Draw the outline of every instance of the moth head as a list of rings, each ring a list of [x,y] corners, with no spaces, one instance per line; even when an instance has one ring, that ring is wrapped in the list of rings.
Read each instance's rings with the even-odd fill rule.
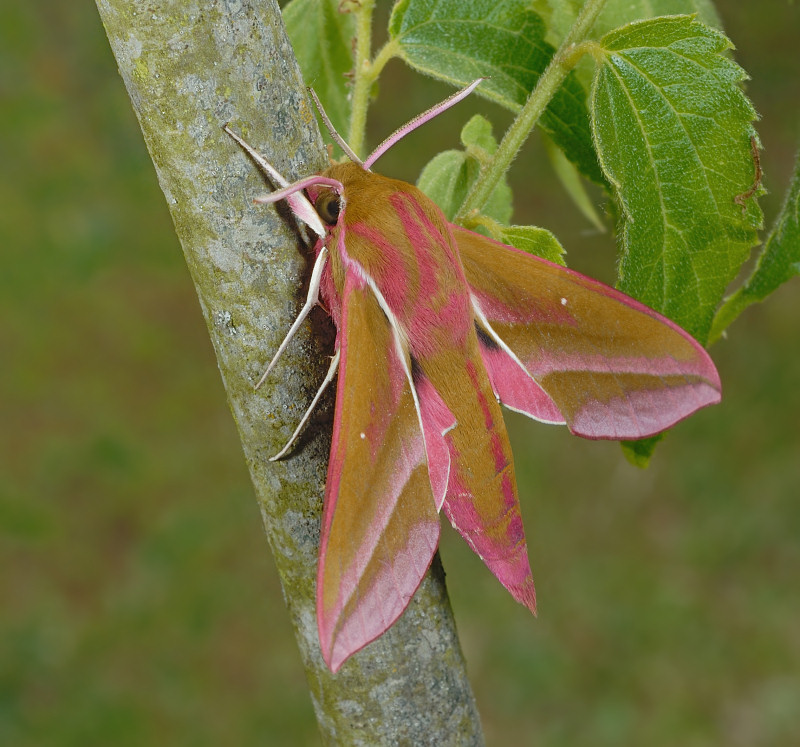
[[[326,189],[321,191],[315,200],[314,205],[316,211],[324,223],[328,226],[333,226],[337,223],[343,204],[342,196],[336,191],[332,189]]]

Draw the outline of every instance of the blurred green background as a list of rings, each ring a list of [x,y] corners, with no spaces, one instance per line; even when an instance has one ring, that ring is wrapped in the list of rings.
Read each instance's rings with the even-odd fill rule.
[[[0,9],[0,409],[0,745],[317,744],[315,721],[261,522],[196,298],[152,168],[93,3],[4,3]],[[724,381],[724,401],[675,428],[646,472],[629,467],[616,444],[582,442],[559,429],[509,417],[541,610],[536,621],[512,599],[448,528],[441,548],[455,614],[490,745],[800,745],[800,385],[800,285],[794,280],[763,306],[751,309],[712,351]],[[767,220],[778,211],[800,132],[800,6],[780,0],[752,4],[728,0],[717,4],[762,117]],[[552,183],[543,148],[532,141],[512,172],[519,222],[536,222],[557,232],[572,266],[607,280],[613,278],[614,252],[610,238],[594,235]],[[479,108],[501,126],[508,116],[476,99],[448,113],[382,159],[382,171],[411,181],[435,151],[455,146],[460,125]],[[447,93],[447,88],[418,78],[392,62],[373,110],[372,142]]]

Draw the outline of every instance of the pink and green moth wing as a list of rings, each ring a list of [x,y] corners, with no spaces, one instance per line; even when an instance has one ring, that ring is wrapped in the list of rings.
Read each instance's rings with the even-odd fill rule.
[[[339,340],[341,358],[337,388],[333,437],[324,502],[322,535],[317,584],[317,618],[323,656],[332,671],[337,671],[345,659],[388,629],[405,609],[428,568],[437,547],[440,529],[427,467],[424,441],[405,365],[392,330],[373,293],[355,272],[347,273],[343,293]]]
[[[578,273],[461,228],[453,227],[475,306],[483,357],[497,396],[510,408],[552,423],[557,412],[573,433],[587,438],[638,439],[661,432],[697,410],[720,400],[720,378],[708,354],[691,336],[667,318],[622,293]],[[552,403],[551,409],[538,395],[539,388]]]
[[[339,166],[326,173],[342,182],[348,201],[334,239],[347,274],[363,274],[379,292],[393,327],[407,343],[411,359],[412,378],[426,445],[429,471],[437,508],[442,506],[450,521],[516,599],[535,610],[535,596],[519,506],[512,454],[501,412],[481,358],[469,290],[450,226],[440,211],[417,187],[348,166]],[[365,198],[367,193],[380,200],[372,208]],[[338,262],[332,261],[334,277]]]
[[[450,453],[450,471],[443,509],[451,523],[515,599],[535,612],[536,598],[523,527],[511,448],[500,408],[482,362],[476,333],[472,329],[464,346],[444,348],[433,355],[419,360],[419,374],[415,378],[416,389],[424,414],[426,400],[434,395],[441,398],[457,423],[444,437]]]

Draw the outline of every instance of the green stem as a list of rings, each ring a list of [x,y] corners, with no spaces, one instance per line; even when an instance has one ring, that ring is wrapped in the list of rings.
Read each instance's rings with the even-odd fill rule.
[[[366,119],[370,90],[374,77],[370,60],[372,37],[372,17],[375,4],[375,0],[362,0],[355,11],[356,17],[356,41],[354,65],[354,82],[351,117],[348,143],[357,155],[362,156],[365,135]]]
[[[543,73],[526,103],[504,136],[490,164],[484,169],[466,197],[453,222],[462,223],[472,213],[480,210],[486,203],[540,117],[568,74],[585,53],[597,55],[599,51],[597,44],[585,40],[607,0],[587,0],[564,41]]]
[[[397,54],[399,46],[396,40],[391,40],[386,43],[376,55],[373,61],[369,67],[368,73],[370,84],[376,80],[389,60]]]

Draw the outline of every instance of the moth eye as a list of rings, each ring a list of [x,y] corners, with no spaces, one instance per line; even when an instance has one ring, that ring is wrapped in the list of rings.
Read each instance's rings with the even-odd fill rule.
[[[329,191],[319,195],[315,203],[315,208],[321,219],[328,225],[336,225],[341,207],[341,202],[340,197],[337,192]]]

